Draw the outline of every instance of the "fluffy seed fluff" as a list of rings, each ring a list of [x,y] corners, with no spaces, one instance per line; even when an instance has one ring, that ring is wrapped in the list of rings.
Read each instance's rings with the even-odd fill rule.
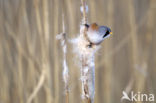
[[[93,103],[94,99],[95,87],[95,69],[94,58],[95,52],[101,47],[99,46],[95,46],[91,47],[87,46],[90,44],[88,40],[86,39],[84,34],[88,32],[86,32],[86,28],[83,24],[81,27],[80,25],[80,35],[76,38],[72,39],[71,41],[73,45],[73,49],[74,53],[78,56],[81,62],[81,74],[82,90],[82,97],[85,98],[90,99],[91,101],[91,103]]]
[[[80,58],[82,55],[93,56],[94,55],[96,51],[100,49],[100,46],[99,45],[95,46],[94,45],[91,49],[88,45],[91,43],[87,40],[86,39],[85,35],[83,35],[84,29],[85,31],[85,27],[86,26],[82,25],[80,27],[80,35],[79,35],[75,38],[70,41],[73,45],[73,52],[76,53]]]
[[[88,9],[89,11],[88,6],[87,4],[85,7],[85,9],[86,11],[84,12],[88,13]],[[81,6],[80,9],[81,13],[83,13],[83,6]]]
[[[67,47],[65,37],[66,34],[64,33],[62,33],[58,35],[57,34],[56,39],[61,40],[61,44],[63,51],[64,58],[63,59],[63,70],[62,74],[63,76],[63,82],[64,80],[66,90],[68,91],[68,87],[69,77],[69,71],[66,60]]]

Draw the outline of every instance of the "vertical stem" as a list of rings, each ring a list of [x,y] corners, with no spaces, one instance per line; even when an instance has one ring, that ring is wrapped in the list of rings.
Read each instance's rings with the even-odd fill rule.
[[[69,103],[69,93],[70,92],[66,91],[66,103]]]
[[[63,39],[62,43],[64,56],[64,68],[63,73],[65,85],[66,93],[66,103],[69,103],[69,84],[68,86],[69,80],[69,76],[68,69],[66,61],[67,61],[66,56],[67,50],[66,39],[65,26],[64,19],[64,15],[63,13],[62,19],[63,25],[62,23],[63,34],[63,38],[61,39]]]
[[[82,66],[81,71],[82,85],[82,90],[84,98],[86,99],[88,103],[93,103],[94,99],[94,87],[95,79],[94,74],[95,76],[94,67],[94,55],[86,55],[85,52],[82,56]]]
[[[81,0],[83,11],[83,15],[82,24],[86,24],[87,22],[86,7],[86,5],[85,0]]]
[[[68,70],[69,72],[68,68],[66,60],[67,60],[66,57],[67,49],[66,38],[65,27],[64,18],[64,14],[62,17],[62,23],[63,21],[62,28],[63,32],[55,37],[58,39],[60,39],[63,52],[63,73],[62,71],[63,78],[65,85],[65,93],[66,103],[69,103],[69,83],[68,85],[69,81],[69,75]]]
[[[80,28],[80,36],[82,40],[83,41],[79,41],[82,43],[83,47],[81,47],[80,52],[82,53],[80,59],[81,57],[82,68],[81,66],[81,71],[82,87],[82,92],[84,97],[87,101],[89,103],[93,103],[94,99],[94,92],[95,88],[94,90],[95,76],[94,78],[95,73],[94,70],[95,72],[94,67],[94,49],[92,48],[93,51],[90,51],[90,48],[87,47],[87,44],[88,42],[85,36],[87,32],[87,29],[85,28]],[[83,14],[82,17],[83,15],[82,21],[82,25],[85,24],[87,24],[86,6],[85,0],[81,0],[83,10],[82,13]]]

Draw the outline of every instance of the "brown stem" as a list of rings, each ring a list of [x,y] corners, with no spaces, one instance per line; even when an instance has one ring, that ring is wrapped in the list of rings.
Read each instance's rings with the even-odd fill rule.
[[[81,0],[82,5],[83,9],[83,22],[81,23],[86,24],[87,23],[87,19],[86,10],[86,5],[85,0]]]
[[[66,103],[69,103],[69,91],[66,91]]]
[[[88,100],[88,103],[91,103],[91,99],[90,98],[86,99]]]

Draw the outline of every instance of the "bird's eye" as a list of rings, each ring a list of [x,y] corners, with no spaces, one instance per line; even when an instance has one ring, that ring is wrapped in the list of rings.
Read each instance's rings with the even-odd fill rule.
[[[103,38],[107,36],[107,34],[108,36],[110,32],[107,30],[103,37]]]

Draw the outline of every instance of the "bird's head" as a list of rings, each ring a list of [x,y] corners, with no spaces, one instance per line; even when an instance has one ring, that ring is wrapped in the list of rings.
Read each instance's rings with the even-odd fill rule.
[[[112,33],[110,28],[106,26],[100,26],[98,30],[99,34],[102,35],[103,38],[105,38],[111,35]]]
[[[100,44],[103,40],[112,34],[111,29],[106,26],[99,26],[95,23],[88,25],[87,26],[88,30],[87,35],[88,39],[91,43],[96,45]]]

